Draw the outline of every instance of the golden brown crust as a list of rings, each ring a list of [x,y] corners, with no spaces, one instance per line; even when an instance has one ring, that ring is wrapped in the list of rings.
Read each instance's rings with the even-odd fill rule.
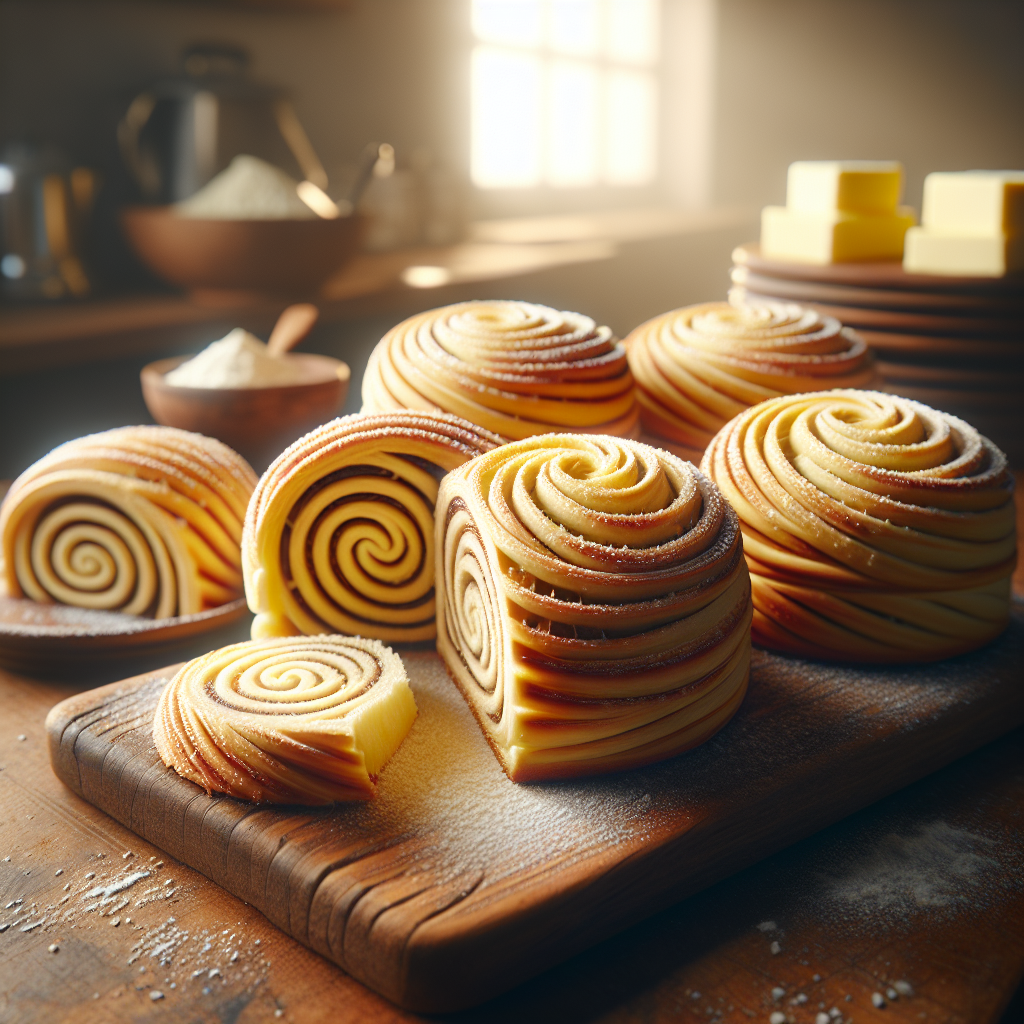
[[[875,392],[841,390],[778,398],[758,405],[733,419],[716,437],[706,452],[702,466],[740,515],[753,588],[755,641],[778,650],[815,657],[881,662],[930,661],[974,649],[997,636],[1008,623],[1010,579],[1017,555],[1012,480],[1003,453],[963,421],[908,400]]]
[[[403,740],[416,716],[416,707],[400,657],[378,641],[334,636],[320,636],[244,642],[209,653],[188,663],[172,678],[161,695],[154,722],[154,740],[164,763],[204,789],[256,802],[315,804],[371,798],[375,791],[374,778]]]
[[[429,640],[435,636],[433,530],[433,509],[442,474],[500,443],[500,438],[457,417],[439,413],[402,411],[384,414],[348,416],[328,423],[302,438],[279,456],[260,480],[249,507],[243,537],[243,564],[249,605],[257,615],[253,625],[253,638],[336,632],[374,637],[390,642]]]
[[[872,357],[863,339],[834,319],[793,303],[766,301],[755,304],[716,302],[685,307],[656,317],[634,330],[624,341],[637,385],[644,431],[681,448],[685,457],[696,451],[698,460],[715,433],[743,409],[778,395],[868,385],[875,377]]]
[[[437,575],[445,590],[438,604],[438,649],[509,776],[515,781],[579,776],[648,763],[702,742],[731,716],[743,696],[749,671],[750,591],[736,517],[710,481],[681,459],[634,441],[591,435],[546,435],[506,445],[449,474],[437,500]]]
[[[233,600],[241,595],[240,541],[243,517],[257,477],[242,457],[216,439],[168,427],[142,426],[120,428],[66,442],[33,465],[14,482],[0,509],[0,524],[7,589],[12,596],[161,618],[195,613]]]
[[[434,410],[456,414],[509,440],[565,430],[633,436],[638,432],[639,412],[624,349],[607,327],[599,327],[587,316],[524,302],[496,300],[464,302],[419,314],[394,327],[372,352],[363,381],[363,412],[371,413],[402,409]]]

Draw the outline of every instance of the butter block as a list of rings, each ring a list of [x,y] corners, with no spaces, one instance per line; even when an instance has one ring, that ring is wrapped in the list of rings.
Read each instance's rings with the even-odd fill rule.
[[[1024,271],[1024,232],[1012,236],[1002,232],[992,236],[954,235],[935,231],[926,227],[914,227],[907,232],[905,244],[904,267],[907,272],[957,276],[984,276],[999,277],[1011,272]]]
[[[809,213],[784,207],[770,206],[763,209],[761,227],[761,249],[763,257],[817,264],[870,261],[897,261],[903,258],[904,235],[915,222],[914,210],[904,207],[897,208],[894,213],[870,215],[838,210],[821,213]]]
[[[921,225],[942,235],[996,238],[1004,234],[1013,235],[1024,232],[1024,171],[969,171],[965,172],[934,172],[925,177]]]
[[[902,186],[902,165],[895,161],[797,161],[789,166],[787,178],[787,208],[795,211],[824,214],[837,210],[866,214],[892,214],[896,212]]]

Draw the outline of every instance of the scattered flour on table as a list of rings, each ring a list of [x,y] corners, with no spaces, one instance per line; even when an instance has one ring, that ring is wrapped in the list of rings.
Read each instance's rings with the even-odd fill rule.
[[[153,857],[150,864],[130,870],[126,865],[104,871],[108,862],[101,856],[90,858],[89,869],[74,873],[54,902],[43,905],[24,895],[0,903],[0,934],[5,940],[21,933],[54,933],[64,942],[75,935],[74,929],[105,925],[115,927],[123,945],[125,966],[137,973],[134,988],[163,993],[156,998],[168,997],[176,990],[199,988],[206,994],[227,985],[258,986],[265,983],[270,962],[261,940],[248,938],[241,927],[189,929],[181,927],[173,913],[174,904],[189,892],[176,880],[176,872]],[[48,948],[52,953],[61,948],[54,942]]]
[[[990,895],[1001,867],[999,845],[996,840],[949,824],[942,820],[934,820],[905,835],[890,833],[883,836],[870,848],[861,851],[840,868],[823,871],[819,877],[825,896],[836,905],[881,918],[906,916],[921,911],[955,913],[970,903],[973,907]]]

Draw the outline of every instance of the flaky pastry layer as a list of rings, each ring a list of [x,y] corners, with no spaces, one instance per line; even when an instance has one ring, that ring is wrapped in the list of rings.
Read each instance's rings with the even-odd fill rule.
[[[640,443],[613,437],[563,434],[537,437],[505,445],[450,473],[441,484],[436,522],[438,577],[444,593],[438,603],[438,649],[509,777],[516,781],[578,776],[635,766],[668,757],[703,742],[728,720],[741,702],[750,672],[750,589],[737,518],[710,481],[676,456]]]
[[[712,441],[701,465],[739,514],[754,589],[754,642],[782,651],[814,657],[872,662],[933,661],[973,649],[995,638],[1008,624],[1011,575],[1017,558],[1012,478],[1004,454],[963,420],[909,400],[875,392],[838,390],[777,398],[755,406],[733,419]]]
[[[698,460],[717,431],[747,407],[780,395],[840,388],[859,388],[872,383],[875,375],[871,354],[862,338],[835,319],[796,304],[768,301],[755,304],[712,302],[678,309],[652,319],[634,330],[625,341],[637,387],[644,433],[670,443],[679,454]]]
[[[155,715],[154,740],[164,764],[203,788],[255,802],[317,804],[372,798],[376,789],[374,779],[408,733],[418,712],[400,656],[376,640],[328,635],[243,642],[209,653],[186,664],[164,688]]]
[[[250,607],[256,614],[252,629],[253,638],[334,632],[374,637],[390,642],[434,639],[435,631],[433,516],[439,481],[445,472],[500,444],[500,438],[457,417],[438,413],[402,411],[375,415],[354,415],[332,421],[298,440],[277,458],[260,480],[248,509],[242,544],[246,591]]]
[[[496,300],[464,302],[419,314],[394,327],[373,350],[362,382],[363,413],[408,409],[453,413],[506,439],[519,439],[538,434],[566,431],[636,436],[640,415],[625,352],[608,327],[598,327],[590,317],[525,302]]]
[[[191,614],[237,599],[242,593],[240,543],[244,514],[257,478],[245,460],[219,440],[168,427],[140,426],[115,429],[66,442],[33,465],[15,481],[0,508],[0,532],[6,588],[11,596],[158,618]]]

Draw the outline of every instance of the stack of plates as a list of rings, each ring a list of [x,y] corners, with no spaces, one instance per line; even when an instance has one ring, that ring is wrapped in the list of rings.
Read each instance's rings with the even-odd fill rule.
[[[1005,450],[1015,466],[1024,465],[1024,277],[966,278],[906,273],[899,263],[809,265],[761,258],[757,244],[748,244],[735,249],[731,297],[753,300],[768,298],[791,301],[812,307],[858,330],[874,350],[882,379],[882,390],[912,398],[968,420]]]

